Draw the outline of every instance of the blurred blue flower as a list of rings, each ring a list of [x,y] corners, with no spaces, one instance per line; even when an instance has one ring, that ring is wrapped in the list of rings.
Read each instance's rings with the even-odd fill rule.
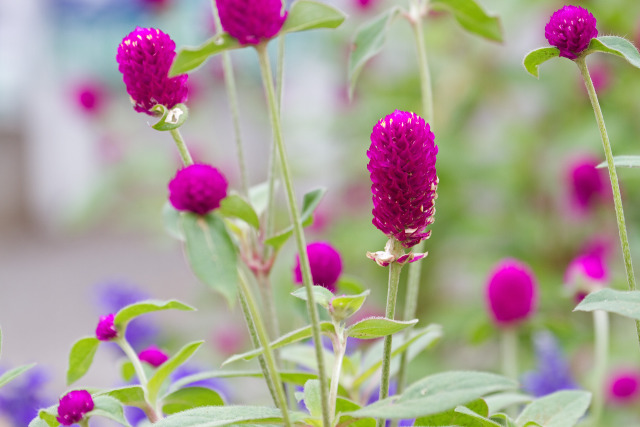
[[[110,281],[99,284],[95,287],[96,302],[102,314],[107,313],[115,313],[125,306],[151,298],[148,294],[133,284],[121,281]],[[159,334],[159,328],[148,320],[147,316],[140,318],[136,318],[129,323],[126,332],[126,339],[137,352],[156,342],[157,337]]]
[[[378,385],[369,397],[367,401],[367,406],[379,400],[379,395],[380,389]],[[413,426],[415,419],[404,419],[399,420],[398,427],[404,427]],[[397,390],[397,385],[396,381],[392,380],[389,385],[389,396],[395,395]],[[391,425],[391,421],[387,420],[384,427],[388,427]]]
[[[32,419],[37,415],[38,409],[48,406],[53,402],[53,399],[48,398],[43,394],[44,386],[49,380],[49,374],[42,366],[36,366],[12,381],[0,389],[0,415],[5,416],[17,427],[27,426]],[[0,373],[5,370],[0,369]]]
[[[547,331],[543,331],[535,334],[533,339],[537,360],[537,369],[524,374],[522,378],[523,389],[529,393],[537,397],[543,396],[561,390],[579,389],[579,387],[572,378],[568,362],[564,357],[557,341],[553,335]]]

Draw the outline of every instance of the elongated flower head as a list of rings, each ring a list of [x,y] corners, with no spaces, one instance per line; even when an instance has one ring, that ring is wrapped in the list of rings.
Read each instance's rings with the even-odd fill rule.
[[[220,19],[223,29],[230,35],[238,40],[241,45],[257,44],[264,40],[268,40],[278,34],[284,23],[287,16],[287,12],[282,10],[282,0],[216,0],[217,7],[219,12]]]
[[[603,200],[609,194],[603,170],[597,168],[599,161],[595,158],[590,157],[578,159],[570,165],[568,174],[571,197],[573,203],[578,211],[585,213],[594,208],[598,202]]]
[[[607,382],[607,395],[608,401],[616,405],[624,405],[637,402],[640,397],[640,372],[634,369],[621,369],[611,374]]]
[[[119,71],[123,74],[123,79],[136,111],[152,115],[156,115],[151,110],[155,105],[160,104],[170,108],[187,100],[188,91],[187,86],[188,75],[185,74],[169,78],[168,73],[175,56],[175,42],[166,34],[158,29],[137,27],[119,45],[116,57]]]
[[[549,21],[545,27],[545,36],[550,45],[557,47],[560,51],[560,56],[568,58],[573,60],[587,48],[592,38],[597,37],[598,33],[596,26],[596,19],[588,10],[578,6],[568,5],[554,12]]]
[[[114,323],[115,314],[114,313],[99,317],[99,322],[96,329],[96,337],[101,341],[109,341],[116,337],[118,333]]]
[[[327,242],[316,242],[307,245],[307,252],[309,259],[312,277],[314,285],[322,286],[335,293],[337,280],[342,272],[342,263],[340,253]],[[303,283],[300,262],[300,257],[296,254],[296,263],[294,269],[294,283]]]
[[[490,275],[486,289],[486,299],[488,307],[494,321],[500,326],[506,327],[514,325],[526,319],[533,314],[536,306],[537,296],[537,284],[533,273],[526,264],[514,259],[506,259],[499,262]]]
[[[168,360],[168,355],[161,350],[155,346],[151,346],[146,349],[142,351],[138,354],[138,357],[141,361],[146,362],[154,367],[158,367]]]
[[[203,215],[219,207],[221,200],[226,197],[228,184],[224,176],[215,167],[205,164],[193,164],[178,171],[173,179],[169,184],[169,200],[175,209],[183,211],[188,211]]]
[[[85,414],[93,410],[94,408],[94,403],[91,394],[85,390],[76,390],[68,393],[61,398],[59,402],[57,420],[64,426],[70,426],[82,420]]]
[[[372,184],[371,188],[373,195],[373,224],[383,233],[400,241],[404,247],[409,248],[429,237],[431,231],[425,232],[425,228],[434,221],[436,192],[438,181],[435,165],[438,149],[429,125],[419,116],[413,113],[397,110],[379,121],[373,128],[371,136],[371,144],[367,154],[369,161],[367,168],[370,173]]]

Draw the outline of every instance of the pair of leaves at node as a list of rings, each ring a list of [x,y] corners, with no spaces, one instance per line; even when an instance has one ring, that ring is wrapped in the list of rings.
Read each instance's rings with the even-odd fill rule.
[[[323,28],[336,28],[341,25],[346,17],[344,13],[328,5],[319,2],[308,0],[299,0],[293,3],[288,13],[287,18],[279,34],[283,34]],[[222,33],[213,37],[203,44],[197,47],[184,47],[179,50],[169,72],[169,76],[174,76],[191,71],[203,64],[210,57],[225,51],[236,49],[244,47],[234,38],[226,33]]]
[[[352,95],[359,75],[367,61],[375,56],[382,50],[391,25],[397,16],[404,12],[402,8],[395,6],[382,13],[371,21],[366,23],[357,30],[353,43],[354,47],[349,58],[348,74],[350,98]],[[431,0],[428,5],[435,10],[441,9],[451,12],[462,27],[469,32],[493,41],[502,42],[502,32],[499,17],[488,13],[474,0]]]
[[[370,292],[368,289],[356,295],[344,295],[336,296],[329,290],[321,286],[312,286],[312,293],[314,297],[314,301],[319,305],[324,308],[335,321],[341,322],[352,316],[361,308]],[[290,294],[305,301],[309,298],[306,288],[301,288]]]

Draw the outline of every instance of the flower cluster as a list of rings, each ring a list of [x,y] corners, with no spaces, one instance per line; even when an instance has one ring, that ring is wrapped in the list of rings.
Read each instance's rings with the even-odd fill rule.
[[[115,315],[114,313],[99,317],[99,322],[96,328],[96,337],[101,341],[109,341],[117,337],[118,332],[114,324]]]
[[[332,292],[336,292],[336,284],[342,271],[342,263],[340,253],[327,242],[316,242],[307,245],[307,254],[309,258],[310,267],[314,285],[323,286]],[[303,283],[299,255],[296,255],[296,263],[293,271],[294,275],[294,282],[299,284]]]
[[[218,9],[221,23],[224,30],[230,35],[238,40],[240,44],[245,45],[252,44],[254,45],[271,38],[278,34],[286,19],[288,13],[282,9],[282,0],[216,0],[216,4]]]
[[[550,45],[557,47],[560,52],[560,56],[575,60],[589,45],[590,41],[598,35],[596,27],[596,19],[589,11],[581,7],[577,6],[568,5],[554,12],[549,21],[545,27],[545,36]]]
[[[174,208],[178,210],[194,212],[200,215],[204,215],[220,206],[220,201],[226,197],[228,184],[224,176],[215,168],[209,165],[203,164],[193,164],[178,171],[173,179],[169,184],[169,199]]]
[[[94,409],[94,403],[91,394],[85,390],[75,390],[66,394],[59,400],[57,421],[61,423],[64,426],[70,426],[82,420],[86,414]]]
[[[489,310],[494,320],[499,326],[506,327],[515,325],[531,316],[535,310],[537,299],[537,284],[534,274],[526,264],[514,259],[505,259],[498,263],[490,275],[486,289],[486,299]]]

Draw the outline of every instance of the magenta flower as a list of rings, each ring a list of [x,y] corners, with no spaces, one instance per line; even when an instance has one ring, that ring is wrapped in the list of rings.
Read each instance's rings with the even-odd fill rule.
[[[307,251],[314,285],[322,286],[334,293],[338,279],[342,271],[342,263],[340,253],[327,242],[316,242],[307,245]],[[296,263],[293,271],[294,275],[294,282],[299,284],[303,282],[302,277],[299,255],[296,255]]]
[[[526,264],[514,259],[504,259],[497,264],[490,275],[486,289],[486,302],[493,319],[499,326],[506,327],[514,325],[528,318],[535,310],[537,299],[537,284],[534,274]]]
[[[636,370],[625,369],[613,373],[608,380],[607,385],[607,400],[616,405],[624,405],[636,402],[640,396],[640,373]]]
[[[220,20],[223,28],[228,34],[237,39],[241,45],[258,44],[277,35],[286,20],[287,12],[282,10],[282,0],[216,0],[217,7],[219,12]]]
[[[83,420],[84,415],[94,409],[94,403],[90,393],[85,390],[76,390],[68,393],[59,400],[57,420],[64,426],[70,426]]]
[[[594,251],[582,254],[573,259],[566,270],[564,278],[564,282],[574,294],[578,302],[582,300],[587,294],[599,288],[606,286],[609,280],[609,271],[605,261],[604,249],[600,251]]]
[[[200,215],[204,215],[220,206],[220,201],[226,197],[228,184],[224,176],[215,167],[205,164],[193,164],[178,171],[175,176],[168,185],[170,202],[176,210],[195,212]]]
[[[101,341],[109,341],[113,339],[117,336],[118,332],[114,324],[115,313],[114,313],[99,317],[99,322],[96,329],[96,337]]]
[[[419,116],[413,113],[397,110],[379,121],[372,130],[370,147],[367,153],[369,160],[368,167],[372,183],[371,189],[373,194],[373,224],[383,233],[400,241],[404,247],[409,248],[428,238],[431,232],[424,229],[434,221],[436,192],[438,181],[435,165],[438,149],[429,125]]]
[[[168,35],[158,29],[138,27],[122,40],[118,48],[117,55],[118,69],[122,73],[127,92],[131,97],[135,110],[151,115],[157,115],[150,109],[159,104],[172,109],[176,104],[186,102],[188,93],[187,86],[188,75],[185,74],[169,78],[168,73],[175,56],[175,43]]]
[[[104,109],[107,96],[107,89],[97,81],[87,81],[77,85],[74,89],[76,101],[76,103],[81,110],[89,115],[97,115]]]
[[[590,41],[598,35],[595,17],[586,9],[576,6],[569,5],[562,8],[553,13],[549,21],[545,27],[545,36],[550,45],[557,47],[560,52],[560,56],[575,60],[589,45]]]
[[[146,349],[142,351],[138,354],[138,358],[142,361],[146,362],[154,367],[158,367],[168,360],[168,355],[161,350],[155,346],[151,346]]]
[[[571,198],[575,206],[582,212],[586,212],[594,207],[595,204],[608,196],[609,192],[605,180],[604,172],[596,167],[600,162],[595,158],[587,157],[578,160],[571,165],[569,172],[569,183],[571,194]]]

